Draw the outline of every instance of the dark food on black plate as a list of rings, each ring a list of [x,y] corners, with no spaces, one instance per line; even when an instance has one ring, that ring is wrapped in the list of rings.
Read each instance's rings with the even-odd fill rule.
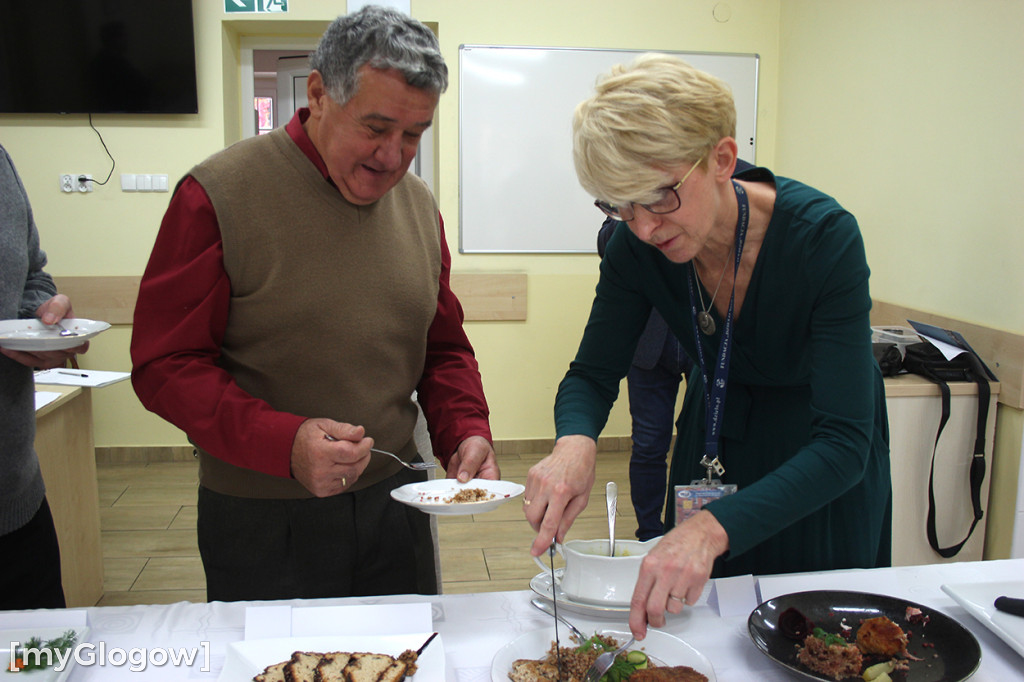
[[[922,661],[907,652],[908,637],[901,627],[888,617],[880,616],[863,620],[857,629],[855,642],[850,642],[843,635],[831,633],[817,627],[805,637],[797,652],[797,660],[807,668],[836,680],[857,677],[870,667],[872,672],[878,671],[880,667],[872,664],[887,663],[885,674],[894,670],[908,670],[908,659]],[[906,615],[908,621],[923,624],[927,623],[927,617],[921,617],[920,610],[908,608]],[[797,624],[801,618],[808,622],[797,609],[791,607],[787,620]],[[778,623],[782,630],[782,616]],[[873,675],[865,679],[876,679]],[[848,633],[852,628],[845,628]]]
[[[804,614],[794,607],[789,607],[780,614],[778,621],[778,627],[780,632],[788,638],[799,641],[803,641],[807,635],[813,631],[814,624],[804,616]]]

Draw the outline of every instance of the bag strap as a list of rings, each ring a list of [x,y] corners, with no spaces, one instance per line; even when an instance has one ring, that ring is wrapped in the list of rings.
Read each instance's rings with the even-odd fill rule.
[[[974,368],[968,373],[978,386],[978,403],[976,437],[969,473],[970,491],[974,517],[966,536],[959,543],[943,548],[939,544],[935,527],[936,516],[934,491],[933,487],[936,450],[942,431],[950,415],[950,391],[947,383],[929,370],[925,376],[938,385],[942,396],[942,411],[932,456],[929,477],[927,526],[926,530],[929,543],[935,552],[944,558],[954,557],[968,540],[983,516],[981,500],[981,488],[986,473],[985,452],[985,432],[990,400],[990,386],[984,375]]]

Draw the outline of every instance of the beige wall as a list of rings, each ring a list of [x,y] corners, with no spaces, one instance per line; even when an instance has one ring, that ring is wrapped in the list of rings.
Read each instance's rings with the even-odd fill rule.
[[[1024,183],[1024,166],[1015,158],[1024,147],[1024,71],[1024,3],[1014,0],[856,0],[781,0],[779,101],[775,164],[778,173],[808,180],[834,195],[858,217],[865,239],[875,298],[1018,334],[1024,331],[1024,237],[1019,189]],[[1022,412],[1001,405],[997,415],[996,449],[988,514],[986,558],[1009,557],[1021,466]]]
[[[759,53],[758,162],[831,192],[860,218],[873,271],[872,288],[877,298],[1015,332],[1024,333],[1024,297],[993,292],[1024,292],[1024,270],[1016,261],[1024,252],[1017,194],[1024,171],[1015,153],[1024,147],[1022,122],[1024,4],[1016,0],[724,0],[646,0],[628,5],[610,0],[487,2],[479,0],[412,0],[413,16],[436,25],[452,74],[452,86],[440,103],[437,127],[438,197],[453,252],[458,245],[458,45],[468,43]],[[110,185],[87,195],[63,195],[57,188],[60,173],[87,172],[102,179],[110,164],[84,116],[0,116],[0,140],[13,156],[30,194],[52,273],[59,275],[136,275],[143,270],[169,194],[122,194],[118,188],[119,173],[166,173],[173,178],[239,135],[239,45],[245,35],[314,35],[345,6],[335,0],[294,2],[286,21],[258,16],[229,21],[218,1],[195,2],[201,112],[195,116],[152,117],[94,116],[94,121],[118,162]],[[529,277],[528,321],[471,323],[467,329],[478,351],[497,439],[552,437],[551,403],[557,383],[576,347],[596,279],[596,255],[454,255],[454,269],[464,272],[526,272]],[[141,409],[126,383],[95,392],[98,446],[181,445],[183,434]],[[128,328],[118,328],[98,338],[83,365],[128,370]],[[1022,419],[1001,409],[998,438],[1014,482],[1019,461]],[[625,399],[616,406],[606,434],[628,434]],[[990,534],[1013,509],[1013,498],[1002,498],[990,514]],[[713,18],[715,8],[730,10],[726,23]],[[1005,542],[1001,529],[994,546]]]

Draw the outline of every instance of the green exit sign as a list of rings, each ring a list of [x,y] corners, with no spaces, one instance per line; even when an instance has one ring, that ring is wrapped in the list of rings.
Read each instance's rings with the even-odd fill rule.
[[[224,0],[224,11],[227,13],[284,13],[288,11],[288,0]]]

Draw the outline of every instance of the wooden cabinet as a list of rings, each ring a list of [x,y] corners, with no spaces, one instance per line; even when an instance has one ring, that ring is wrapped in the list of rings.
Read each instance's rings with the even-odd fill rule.
[[[62,580],[68,607],[94,606],[103,594],[103,568],[100,538],[99,506],[93,435],[93,419],[90,389],[76,387],[39,385],[36,390],[60,393],[60,397],[37,410],[35,445],[58,538],[61,554]]]
[[[928,484],[932,453],[941,414],[941,395],[937,386],[917,375],[902,375],[885,379],[890,435],[890,453],[893,499],[893,547],[892,562],[894,566],[980,560],[983,556],[986,517],[979,522],[969,540],[955,557],[945,560],[931,548],[927,540]],[[940,546],[945,547],[958,543],[963,539],[973,519],[969,480],[969,472],[976,436],[978,393],[975,383],[957,382],[949,384],[951,392],[950,416],[936,450],[934,487],[936,514],[936,531]],[[981,489],[982,508],[987,514],[999,383],[992,383],[986,435],[986,476]]]

